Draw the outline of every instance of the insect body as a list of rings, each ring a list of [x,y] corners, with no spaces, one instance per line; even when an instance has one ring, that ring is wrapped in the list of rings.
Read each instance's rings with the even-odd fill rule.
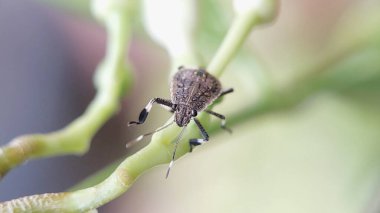
[[[207,109],[206,108],[216,99],[226,94],[233,92],[233,89],[222,91],[221,82],[213,76],[203,69],[195,69],[179,67],[179,71],[174,76],[171,83],[171,100],[168,100],[160,98],[153,98],[140,113],[138,121],[133,121],[129,122],[129,125],[138,125],[144,123],[152,107],[153,103],[156,103],[162,106],[170,107],[170,111],[174,113],[174,122],[181,127],[186,127],[189,122],[193,120],[199,129],[202,136],[202,138],[192,139],[189,140],[190,148],[190,153],[194,147],[208,141],[209,137],[208,134],[196,117],[200,111],[204,111],[221,119],[221,127],[230,132],[230,131],[225,125],[225,116]],[[136,141],[140,140],[145,136],[161,130],[167,127],[168,125],[160,128],[153,132],[141,136],[136,139]],[[175,150],[173,156],[172,165],[175,155]],[[179,137],[175,145],[177,146],[179,139]]]
[[[176,104],[175,117],[175,121],[179,127],[186,126],[193,117],[197,116],[197,112],[201,112],[203,110],[219,96],[221,92],[221,85],[218,79],[217,79],[202,69],[180,69],[175,75],[171,84],[171,95],[172,103]]]

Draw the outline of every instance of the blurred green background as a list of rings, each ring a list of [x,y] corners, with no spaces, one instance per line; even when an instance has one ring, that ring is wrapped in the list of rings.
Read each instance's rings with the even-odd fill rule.
[[[243,49],[220,79],[225,88],[233,87],[236,92],[225,97],[214,109],[232,119],[240,112],[252,108],[272,92],[295,88],[288,94],[291,104],[266,109],[246,117],[233,126],[233,135],[223,132],[211,135],[210,142],[198,148],[192,153],[176,161],[168,180],[164,178],[167,166],[156,167],[142,176],[125,195],[99,209],[100,212],[217,212],[306,213],[375,213],[380,211],[380,17],[380,2],[376,0],[338,0],[334,1],[291,0],[283,1],[276,22],[253,32]],[[48,132],[62,127],[82,112],[94,93],[91,83],[91,74],[104,53],[105,39],[104,30],[90,17],[88,1],[17,1],[5,0],[0,5],[0,127],[1,144],[18,135],[31,132]],[[127,141],[162,124],[170,116],[164,110],[154,108],[147,123],[139,128],[126,128],[126,122],[133,119],[151,97],[169,97],[168,84],[170,61],[165,50],[155,44],[139,25],[134,34],[129,56],[135,67],[135,86],[123,102],[123,109],[98,134],[89,153],[82,157],[71,156],[29,162],[9,174],[0,185],[0,199],[5,200],[36,193],[63,191],[117,159],[135,152],[142,144],[129,150],[123,149]],[[206,64],[215,52],[233,18],[230,1],[198,1],[201,22],[196,46]]]

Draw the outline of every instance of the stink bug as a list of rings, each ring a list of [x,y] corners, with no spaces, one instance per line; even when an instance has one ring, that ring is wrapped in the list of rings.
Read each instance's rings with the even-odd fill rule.
[[[145,136],[150,135],[163,129],[175,122],[180,127],[184,127],[176,141],[175,147],[166,177],[168,176],[171,167],[174,161],[177,146],[185,128],[192,119],[194,121],[200,131],[202,138],[189,139],[190,148],[190,152],[192,151],[194,146],[201,145],[209,140],[209,135],[196,117],[198,113],[203,111],[221,119],[221,127],[229,132],[232,131],[225,126],[225,116],[207,109],[205,109],[218,98],[226,94],[233,92],[232,88],[222,91],[222,86],[218,79],[213,76],[205,70],[201,68],[197,69],[189,68],[184,68],[182,65],[174,76],[171,82],[171,100],[156,98],[151,99],[144,109],[141,112],[137,121],[132,121],[128,123],[129,126],[134,125],[139,125],[144,123],[154,103],[156,103],[167,108],[168,107],[173,114],[174,112],[174,121],[160,128],[153,132],[146,134],[140,136],[134,140],[136,142],[140,140]]]

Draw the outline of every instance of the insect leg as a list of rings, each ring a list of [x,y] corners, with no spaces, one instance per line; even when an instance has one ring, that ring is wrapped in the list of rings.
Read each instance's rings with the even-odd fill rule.
[[[192,152],[194,146],[197,146],[202,144],[208,141],[209,140],[209,136],[205,129],[204,128],[201,124],[198,119],[194,118],[193,119],[197,126],[200,131],[201,134],[203,138],[194,139],[190,139],[189,141],[190,147],[190,152]]]
[[[221,92],[222,93],[218,96],[220,97],[233,92],[235,90],[232,88],[228,88],[230,89],[227,89]]]
[[[128,123],[128,126],[135,125],[139,125],[144,123],[151,109],[153,104],[156,103],[161,105],[162,106],[166,106],[171,108],[171,109],[173,108],[173,104],[170,100],[166,100],[161,98],[153,98],[155,99],[151,99],[144,109],[141,112],[139,116],[138,121],[132,121]]]
[[[166,177],[167,179],[169,175],[169,174],[174,162],[177,149],[179,143],[181,139],[186,128],[186,125],[181,131],[179,135],[178,134],[176,141],[175,139],[175,144],[173,152],[172,158],[167,170]]]
[[[221,128],[225,130],[230,133],[232,133],[232,130],[226,126],[226,120],[225,116],[207,109],[203,111],[205,111],[206,112],[217,117],[221,119]]]

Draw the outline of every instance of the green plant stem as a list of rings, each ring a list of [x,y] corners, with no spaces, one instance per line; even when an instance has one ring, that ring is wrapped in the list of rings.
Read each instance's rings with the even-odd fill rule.
[[[88,149],[92,138],[102,125],[114,114],[118,111],[120,99],[131,84],[131,73],[124,60],[126,53],[126,49],[129,39],[129,30],[130,26],[128,17],[125,13],[119,16],[111,15],[106,24],[109,37],[107,50],[105,58],[101,65],[97,68],[95,76],[95,86],[97,90],[97,94],[84,113],[66,127],[58,131],[46,134],[41,134],[27,135],[15,138],[7,145],[0,148],[0,178],[4,177],[8,171],[25,161],[29,159],[70,154],[84,154]]]
[[[209,64],[207,70],[212,74],[219,77],[225,69],[226,67],[234,57],[244,42],[245,42],[253,27],[258,25],[261,23],[259,18],[256,13],[246,13],[238,16],[222,43],[217,52]]]
[[[18,211],[54,212],[82,212],[97,208],[115,198],[127,190],[133,183],[140,174],[154,166],[170,161],[171,153],[168,153],[167,146],[162,143],[152,143],[137,153],[123,161],[109,177],[97,185],[85,189],[72,192],[57,193],[29,196],[12,201],[6,202],[0,204],[0,212],[5,212],[5,210],[10,209],[17,212]],[[165,132],[167,133],[159,136],[154,136],[153,140],[165,141],[166,143],[170,143],[172,139],[172,132]]]

